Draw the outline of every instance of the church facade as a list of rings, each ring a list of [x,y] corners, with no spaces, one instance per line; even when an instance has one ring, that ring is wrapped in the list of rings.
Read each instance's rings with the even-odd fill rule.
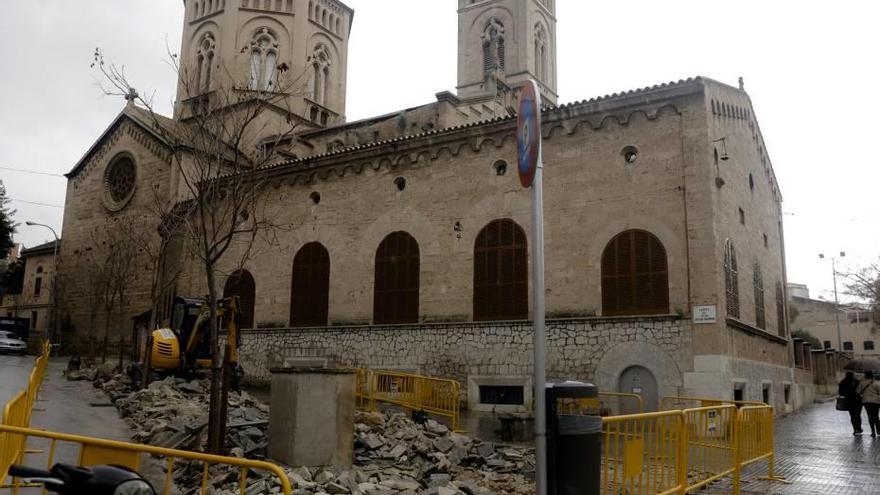
[[[250,377],[267,378],[269,367],[317,359],[335,365],[403,370],[460,379],[472,409],[511,408],[531,405],[531,198],[517,181],[513,107],[518,86],[530,78],[538,82],[545,104],[543,118],[548,379],[588,379],[606,390],[639,392],[653,410],[663,396],[682,395],[765,401],[784,411],[813,401],[812,377],[794,366],[786,315],[782,198],[751,102],[745,90],[700,77],[568,104],[557,104],[555,0],[460,0],[458,88],[425,105],[354,122],[345,119],[346,61],[354,11],[335,0],[188,0],[180,61],[183,72],[174,119],[156,118],[130,103],[69,175],[61,255],[62,285],[72,294],[87,292],[78,261],[100,245],[94,232],[122,214],[137,218],[157,197],[170,204],[186,200],[156,121],[186,126],[219,86],[270,92],[281,68],[297,75],[301,90],[286,96],[262,118],[256,144],[279,135],[279,129],[295,121],[297,130],[291,138],[273,140],[273,161],[257,171],[268,187],[263,206],[268,214],[297,226],[264,236],[245,249],[235,243],[224,256],[217,291],[240,296],[245,306],[243,364]],[[132,275],[129,295],[113,326],[127,329],[131,318],[146,311],[163,312],[144,296],[156,290],[154,265],[145,264]],[[207,291],[198,263],[178,253],[178,272],[164,292],[195,296]],[[70,341],[83,341],[102,315],[90,315],[71,295],[60,311],[70,322]]]

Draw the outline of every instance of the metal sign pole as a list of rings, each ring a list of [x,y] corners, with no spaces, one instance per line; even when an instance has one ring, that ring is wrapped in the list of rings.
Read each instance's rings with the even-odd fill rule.
[[[521,185],[525,188],[531,188],[533,201],[532,234],[533,339],[534,355],[533,361],[534,375],[534,392],[536,468],[536,495],[547,495],[548,486],[547,445],[545,354],[545,316],[543,202],[543,169],[541,144],[541,100],[539,87],[535,81],[529,80],[521,89],[516,131],[517,135],[518,170]]]
[[[544,275],[544,229],[543,206],[543,166],[541,152],[539,151],[538,163],[532,188],[533,196],[533,237],[534,251],[532,280],[533,278],[534,376],[536,464],[537,495],[547,495],[547,444],[545,391],[546,387],[545,364],[545,298]]]

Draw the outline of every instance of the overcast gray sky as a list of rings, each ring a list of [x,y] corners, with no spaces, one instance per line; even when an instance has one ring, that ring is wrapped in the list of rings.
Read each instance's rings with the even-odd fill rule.
[[[830,296],[831,268],[816,255],[844,250],[851,265],[880,257],[880,161],[878,157],[880,66],[878,62],[880,2],[851,0],[837,2],[745,0],[718,2],[703,0],[618,0],[612,1],[558,0],[559,90],[563,103],[701,74],[734,85],[739,75],[745,78],[785,199],[789,281],[809,284],[813,296]],[[17,210],[16,220],[48,223],[60,231],[66,183],[62,178],[9,171],[9,167],[56,174],[68,172],[120,110],[123,102],[101,96],[89,65],[94,48],[101,47],[108,59],[124,65],[141,92],[154,92],[160,108],[169,113],[175,89],[175,76],[165,63],[166,40],[175,52],[180,44],[183,8],[181,0],[2,0],[4,12],[0,19],[0,59],[4,60],[0,82],[0,168],[0,175]],[[356,11],[350,49],[347,116],[352,120],[428,102],[438,90],[454,90],[456,79],[456,2],[451,0],[347,0]],[[47,230],[21,225],[17,239],[29,247],[51,238]]]

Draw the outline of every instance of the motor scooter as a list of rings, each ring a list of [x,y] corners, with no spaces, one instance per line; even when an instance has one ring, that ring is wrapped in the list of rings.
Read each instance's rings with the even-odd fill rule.
[[[14,465],[10,467],[9,474],[22,480],[27,483],[41,484],[49,492],[65,495],[157,495],[152,485],[141,477],[138,473],[123,467],[115,466],[95,466],[90,468],[80,467],[59,463],[53,466],[50,470],[46,470]]]

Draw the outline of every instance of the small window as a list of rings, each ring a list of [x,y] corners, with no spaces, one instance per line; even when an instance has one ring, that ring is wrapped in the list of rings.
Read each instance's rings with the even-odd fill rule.
[[[312,192],[309,197],[312,204],[316,205],[320,204],[321,200],[321,196],[320,193],[316,192]]]
[[[824,349],[830,349],[831,347],[831,341],[827,341],[827,340],[823,342],[823,345]]]
[[[481,385],[479,388],[480,403],[484,404],[501,405],[524,405],[524,390],[523,386],[499,386]]]
[[[843,342],[843,350],[848,351],[852,351],[853,349],[853,342],[849,341],[845,341],[847,342]]]
[[[746,383],[736,383],[734,386],[734,401],[743,401],[745,396],[745,389]]]
[[[638,158],[638,149],[633,146],[625,146],[621,152],[621,156],[622,155],[626,164],[630,165],[634,165]]]
[[[493,166],[493,168],[497,176],[503,176],[506,174],[507,170],[507,163],[502,160],[498,160]]]
[[[754,181],[753,174],[750,173],[748,179],[750,191],[754,192],[755,185]]]
[[[36,311],[32,311],[31,314],[31,329],[34,330],[36,329],[37,325],[38,314]]]
[[[784,403],[788,406],[791,402],[791,385],[787,384],[785,385],[784,386]]]
[[[874,342],[872,341],[864,341],[864,350],[867,351],[873,351],[874,349]]]
[[[770,405],[771,393],[771,384],[765,383],[762,387],[762,401],[766,404]]]
[[[763,239],[764,247],[767,248],[769,247],[769,243],[768,236],[765,234],[763,234]]]
[[[747,224],[746,223],[745,217],[745,213],[743,209],[741,208],[738,209],[740,223],[743,225]]]
[[[407,183],[406,179],[403,177],[398,177],[394,179],[394,184],[398,191],[403,191],[406,189]]]
[[[42,277],[36,277],[35,281],[34,290],[34,297],[39,297],[41,292],[42,281]]]

